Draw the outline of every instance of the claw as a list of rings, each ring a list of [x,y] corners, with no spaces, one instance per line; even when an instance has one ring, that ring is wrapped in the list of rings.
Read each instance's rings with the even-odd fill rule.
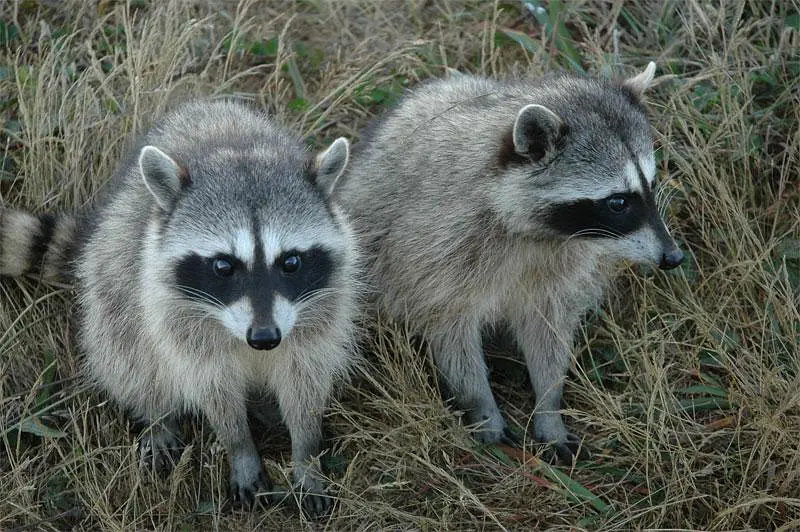
[[[590,453],[587,448],[581,445],[581,439],[577,436],[573,434],[567,434],[567,439],[562,442],[558,442],[553,444],[552,448],[559,462],[570,464],[574,460],[585,460],[591,457]]]
[[[329,496],[325,494],[315,494],[307,493],[301,495],[303,513],[310,519],[318,519],[327,515],[332,507],[332,502]]]
[[[148,467],[161,474],[167,474],[172,470],[179,460],[183,449],[183,445],[176,435],[167,429],[158,430],[154,429],[144,433],[139,445],[140,457],[140,467]]]
[[[247,485],[240,484],[232,479],[230,489],[232,502],[235,506],[249,509],[253,508],[257,500],[261,502],[269,502],[268,498],[257,499],[256,496],[259,492],[271,491],[272,487],[271,481],[265,472],[261,471],[253,481]]]
[[[506,445],[516,448],[522,448],[522,443],[518,436],[506,426],[504,428],[500,437],[500,442]]]
[[[295,487],[296,493],[300,503],[301,508],[306,517],[313,520],[325,517],[330,511],[333,504],[332,497],[328,494],[324,484],[317,479],[309,480],[307,477],[304,482]]]
[[[499,421],[485,417],[481,420],[481,424],[473,429],[472,434],[473,438],[478,442],[482,444],[491,444],[505,442],[505,440],[508,436],[506,433],[508,429],[504,421],[500,417]]]

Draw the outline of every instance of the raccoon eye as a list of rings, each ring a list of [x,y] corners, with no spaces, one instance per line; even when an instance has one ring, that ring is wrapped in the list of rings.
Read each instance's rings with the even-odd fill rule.
[[[620,213],[627,209],[629,204],[628,199],[621,195],[614,195],[607,198],[606,202],[609,209],[614,212]]]
[[[283,261],[282,268],[285,273],[294,273],[300,268],[301,264],[301,260],[299,255],[287,255]]]
[[[215,274],[220,277],[230,277],[234,272],[234,267],[232,261],[224,257],[220,257],[213,260],[212,267]]]

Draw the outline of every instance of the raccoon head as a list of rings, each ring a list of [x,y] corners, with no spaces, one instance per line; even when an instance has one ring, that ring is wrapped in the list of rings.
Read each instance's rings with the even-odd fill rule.
[[[541,103],[527,104],[519,110],[501,151],[505,177],[501,186],[501,210],[505,209],[507,222],[514,229],[556,239],[591,239],[597,241],[608,255],[637,262],[655,261],[662,269],[672,269],[682,262],[683,254],[671,236],[659,212],[655,192],[656,167],[650,130],[640,99],[653,78],[655,65],[651,62],[645,71],[635,77],[613,84],[569,77],[555,79],[555,83],[563,85]]]
[[[204,168],[187,169],[155,146],[146,146],[139,153],[139,171],[161,214],[160,251],[172,303],[187,315],[208,318],[239,341],[259,350],[275,349],[302,321],[319,323],[321,314],[336,311],[319,307],[326,305],[317,295],[333,293],[330,285],[339,279],[348,246],[347,239],[328,204],[328,199],[348,161],[349,145],[346,139],[340,138],[308,164],[301,150],[281,166],[266,156],[263,161],[228,155],[210,165],[214,174],[223,171],[232,174],[204,180]]]

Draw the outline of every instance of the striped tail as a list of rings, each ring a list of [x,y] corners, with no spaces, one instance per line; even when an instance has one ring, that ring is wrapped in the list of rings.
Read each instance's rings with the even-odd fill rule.
[[[67,281],[71,279],[70,264],[74,254],[77,232],[77,220],[74,215],[64,214],[49,214],[36,215],[20,210],[0,208],[0,276],[19,276],[29,273],[39,274],[43,279],[51,281]]]

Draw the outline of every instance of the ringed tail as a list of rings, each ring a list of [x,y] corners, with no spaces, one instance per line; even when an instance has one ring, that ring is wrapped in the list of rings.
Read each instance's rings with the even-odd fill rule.
[[[71,277],[69,265],[73,257],[77,233],[77,219],[75,215],[60,213],[49,213],[38,215],[15,209],[0,208],[0,276],[21,276],[28,273],[40,275],[42,279],[50,281],[68,281]]]

